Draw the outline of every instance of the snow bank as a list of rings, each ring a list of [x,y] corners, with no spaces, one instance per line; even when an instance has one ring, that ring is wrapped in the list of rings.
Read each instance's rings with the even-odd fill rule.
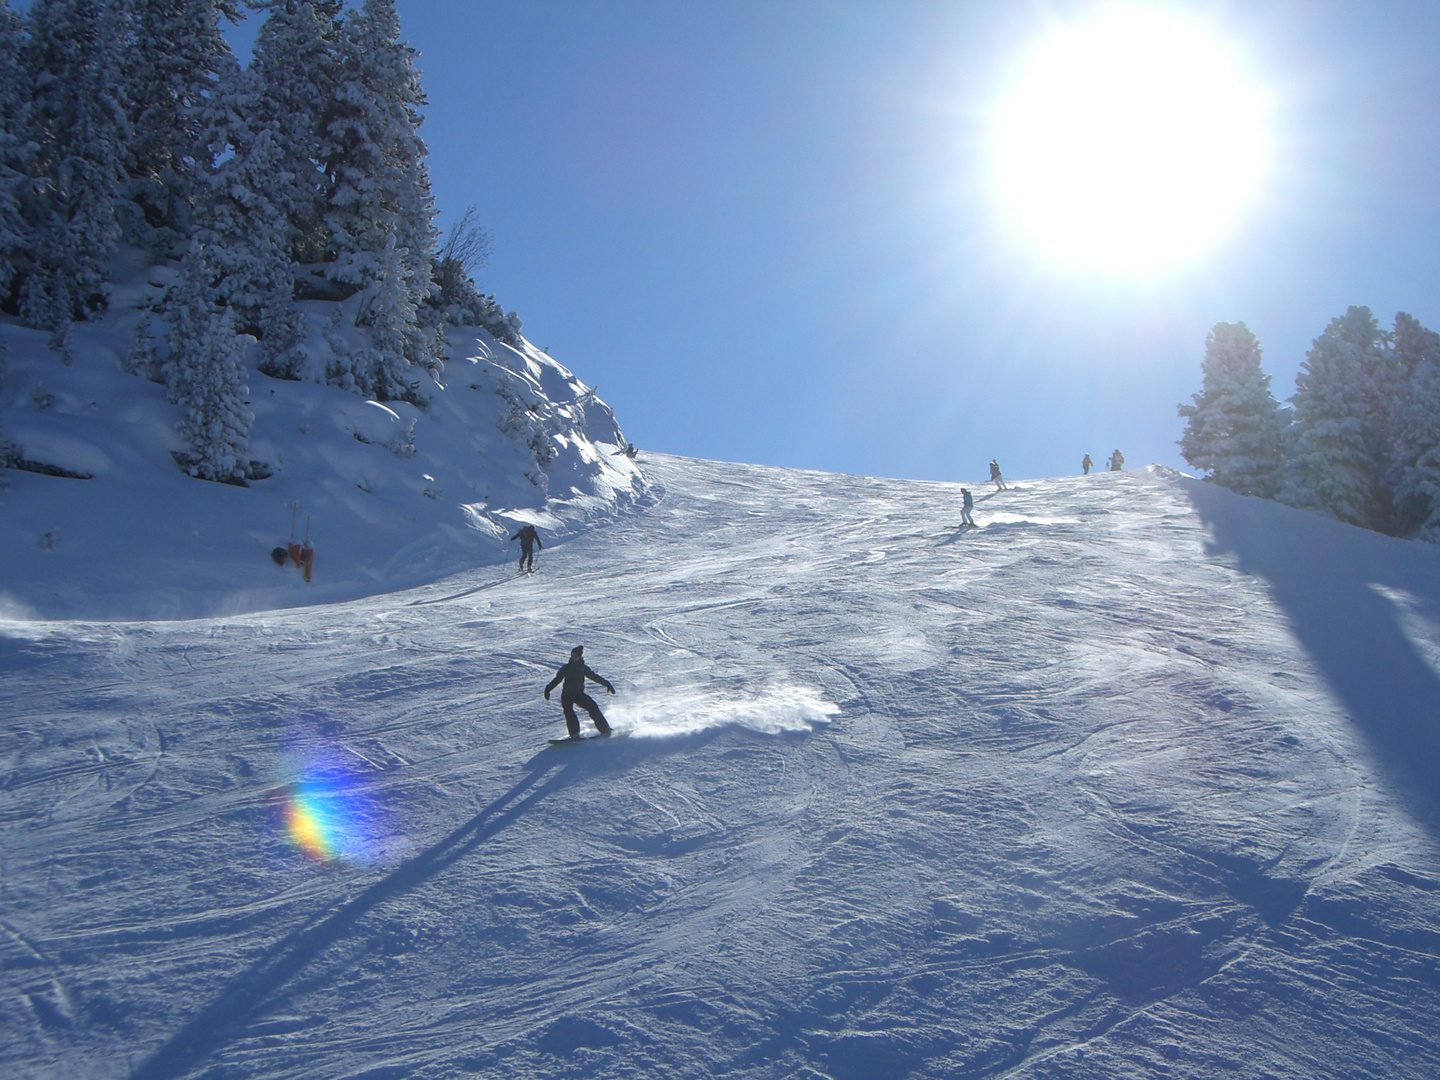
[[[0,339],[10,352],[0,390],[0,431],[19,452],[21,468],[0,471],[0,592],[8,609],[46,618],[152,619],[196,617],[338,601],[423,583],[505,558],[508,537],[520,522],[536,524],[547,544],[653,497],[608,405],[567,369],[525,341],[513,349],[475,326],[449,330],[450,358],[424,409],[405,402],[376,403],[328,385],[272,379],[250,367],[250,456],[271,474],[242,488],[192,479],[175,466],[177,408],[165,402],[163,387],[121,368],[140,310],[117,302],[101,321],[73,326],[68,365],[43,334],[0,319]],[[336,328],[344,304],[313,301],[301,304],[309,335],[305,346],[316,370],[352,331]],[[272,549],[307,535],[316,550],[310,584],[294,564],[275,565]],[[138,305],[148,293],[139,285],[116,293]]]

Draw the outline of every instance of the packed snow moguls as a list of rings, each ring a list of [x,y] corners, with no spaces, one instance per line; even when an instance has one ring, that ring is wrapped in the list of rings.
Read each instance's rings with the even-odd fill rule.
[[[0,1073],[43,1077],[835,1077],[1433,1077],[1440,1069],[1440,874],[1434,765],[1440,714],[1440,566],[1435,551],[1152,468],[975,488],[974,527],[957,528],[960,487],[645,456],[659,501],[539,551],[536,576],[487,565],[417,588],[333,604],[188,621],[113,622],[7,619],[0,637],[0,848],[3,858]],[[565,746],[560,703],[541,694],[576,646],[617,693],[601,697],[615,736]]]

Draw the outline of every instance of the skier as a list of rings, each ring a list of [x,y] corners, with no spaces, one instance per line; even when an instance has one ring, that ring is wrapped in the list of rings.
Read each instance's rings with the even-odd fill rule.
[[[520,572],[528,571],[533,573],[533,564],[534,550],[537,545],[543,550],[543,544],[540,540],[534,525],[527,524],[520,528],[516,534],[509,539],[513,541],[519,539],[521,546],[521,553],[519,563]]]
[[[993,459],[989,462],[990,474],[990,480],[997,484],[997,490],[1002,491],[1006,489],[997,460]]]
[[[578,703],[589,715],[602,736],[609,736],[612,730],[596,702],[585,691],[585,682],[587,678],[600,684],[611,694],[616,693],[613,685],[589,668],[583,660],[583,646],[576,646],[572,649],[569,661],[558,670],[554,679],[545,687],[544,696],[547,702],[554,687],[563,682],[561,702],[570,739],[580,739],[580,724],[574,708]]]
[[[1082,465],[1083,475],[1088,475],[1093,464],[1090,454],[1086,453],[1083,458],[1081,463]]]
[[[963,500],[962,507],[961,523],[962,527],[966,525],[975,526],[971,513],[973,506],[973,498],[971,492],[966,488],[961,487],[961,492]]]
[[[1120,450],[1116,448],[1110,457],[1109,462],[1109,470],[1117,472],[1123,470],[1124,458]]]

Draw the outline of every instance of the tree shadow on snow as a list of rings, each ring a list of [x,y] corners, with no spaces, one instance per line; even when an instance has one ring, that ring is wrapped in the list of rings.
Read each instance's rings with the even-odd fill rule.
[[[588,777],[625,771],[644,760],[696,748],[714,738],[722,729],[713,729],[667,739],[620,739],[597,746],[552,746],[536,754],[525,764],[526,775],[468,821],[373,884],[318,923],[296,931],[278,943],[133,1072],[131,1080],[167,1080],[187,1074],[245,1032],[272,1007],[283,990],[332,946],[342,941],[361,918],[384,903],[418,887],[487,842],[553,792]]]
[[[1189,480],[1184,483],[1194,506],[1212,532],[1211,554],[1232,554],[1242,571],[1265,578],[1297,636],[1391,777],[1417,804],[1414,808],[1434,833],[1440,825],[1440,710],[1440,639],[1432,643],[1437,656],[1428,663],[1402,623],[1405,605],[1434,632],[1440,625],[1440,550],[1431,545],[1394,539],[1255,498],[1238,496],[1215,485]]]

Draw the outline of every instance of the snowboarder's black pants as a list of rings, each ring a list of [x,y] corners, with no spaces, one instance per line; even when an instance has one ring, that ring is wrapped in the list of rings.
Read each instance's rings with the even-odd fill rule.
[[[562,694],[561,702],[569,735],[573,738],[579,736],[580,730],[579,720],[575,711],[575,705],[580,705],[589,715],[598,730],[603,734],[608,734],[611,729],[596,701],[584,692],[574,695]]]
[[[527,568],[527,563],[529,569],[533,569],[534,548],[533,544],[522,541],[519,565],[521,569]]]

